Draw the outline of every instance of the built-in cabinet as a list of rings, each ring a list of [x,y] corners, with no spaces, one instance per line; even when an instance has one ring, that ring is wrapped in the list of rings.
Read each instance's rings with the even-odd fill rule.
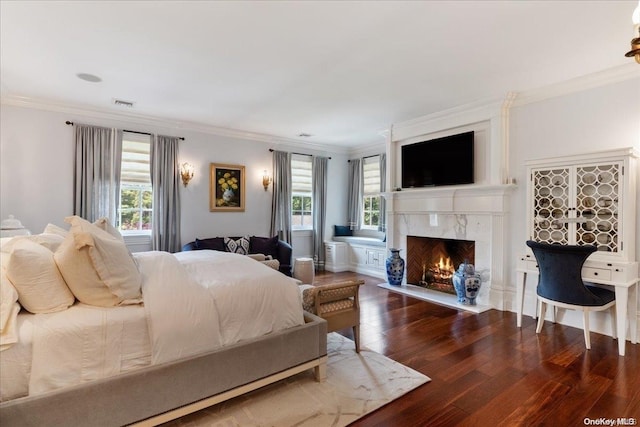
[[[370,246],[362,244],[331,241],[326,241],[325,246],[326,263],[325,266],[326,270],[334,272],[348,271],[352,271],[381,278],[386,278],[386,247],[382,246]]]
[[[636,161],[637,153],[631,149],[569,157],[540,160],[528,162],[528,219],[529,239],[540,242],[581,245],[586,244],[597,245],[599,251],[591,258],[615,261],[635,261],[635,229],[637,220],[635,215],[636,197]]]
[[[338,272],[349,271],[349,267],[348,244],[343,242],[325,241],[325,269],[332,272]]]
[[[350,254],[350,258],[349,256],[351,271],[374,276],[384,278],[385,274],[386,248],[384,247],[370,246],[352,243],[349,244]]]

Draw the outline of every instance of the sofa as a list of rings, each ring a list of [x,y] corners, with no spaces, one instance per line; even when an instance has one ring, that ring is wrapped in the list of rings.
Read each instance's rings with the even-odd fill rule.
[[[279,271],[288,276],[292,275],[291,269],[292,249],[291,245],[285,241],[279,240],[277,236],[270,237],[244,236],[239,237],[218,237],[202,239],[197,238],[193,241],[186,244],[182,247],[182,251],[199,250],[206,249],[220,251],[233,252],[247,255],[256,254],[263,254],[279,261]]]

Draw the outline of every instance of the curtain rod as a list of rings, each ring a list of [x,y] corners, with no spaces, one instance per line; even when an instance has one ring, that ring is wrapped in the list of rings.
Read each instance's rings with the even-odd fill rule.
[[[371,155],[362,157],[362,159],[370,158],[372,157],[381,156],[381,154],[373,154],[375,155]],[[350,162],[351,160],[352,159],[348,159],[347,162]]]
[[[151,133],[145,132],[135,131],[123,129],[123,132],[147,135],[152,135]],[[65,124],[70,125],[74,125],[74,123],[70,121],[66,121]],[[186,139],[183,137],[178,137],[178,139],[183,141]]]
[[[301,155],[313,157],[313,155],[312,154],[308,154],[302,153],[292,152],[291,154]],[[271,152],[275,151],[275,150],[270,148],[269,151]],[[328,157],[328,159],[331,159],[331,157]]]

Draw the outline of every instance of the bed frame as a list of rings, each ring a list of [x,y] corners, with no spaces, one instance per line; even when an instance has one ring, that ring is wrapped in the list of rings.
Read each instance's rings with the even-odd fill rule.
[[[208,353],[165,364],[148,367],[112,377],[35,396],[20,398],[0,403],[0,424],[4,427],[58,425],[91,426],[157,425],[232,398],[312,368],[318,381],[324,381],[326,374],[327,348],[327,325],[325,320],[305,312],[305,324],[282,331],[242,342]]]

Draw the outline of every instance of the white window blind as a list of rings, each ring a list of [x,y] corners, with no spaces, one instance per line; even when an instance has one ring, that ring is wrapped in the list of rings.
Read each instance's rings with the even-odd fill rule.
[[[371,195],[380,193],[380,156],[371,156],[363,159],[363,191],[365,195]]]
[[[121,172],[121,183],[127,185],[151,185],[150,170],[150,135],[145,135],[123,132],[123,138]]]
[[[291,160],[292,191],[292,193],[305,194],[312,194],[312,160],[311,156],[293,154]]]

